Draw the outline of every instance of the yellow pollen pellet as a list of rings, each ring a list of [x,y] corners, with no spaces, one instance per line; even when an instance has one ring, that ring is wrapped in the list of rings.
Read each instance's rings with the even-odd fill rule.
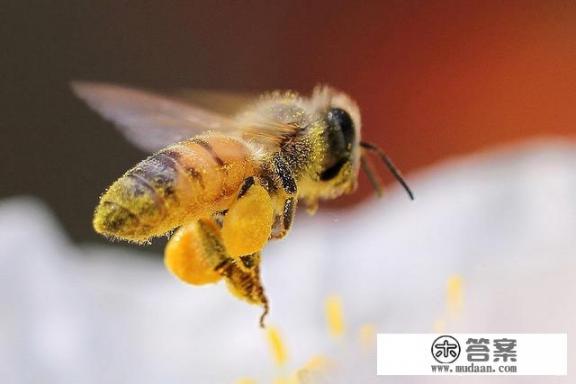
[[[237,257],[254,253],[260,251],[269,240],[273,223],[273,209],[270,197],[267,191],[261,185],[253,185],[243,197],[239,198],[229,210],[224,218],[222,232],[222,236],[224,244],[229,255],[233,257]]]
[[[221,276],[209,266],[206,260],[206,252],[209,252],[202,246],[202,235],[198,224],[194,223],[180,228],[169,241],[165,249],[165,255],[164,260],[166,268],[173,274],[181,280],[190,284],[200,285],[214,283],[220,280]]]

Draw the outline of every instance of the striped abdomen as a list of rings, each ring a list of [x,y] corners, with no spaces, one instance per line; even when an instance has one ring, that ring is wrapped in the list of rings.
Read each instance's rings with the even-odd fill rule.
[[[255,165],[248,147],[238,139],[221,135],[205,135],[175,144],[162,150],[141,162],[114,183],[101,198],[99,205],[96,210],[93,223],[96,231],[105,235],[135,241],[145,241],[152,237],[162,235],[175,228],[192,220],[207,216],[217,211],[227,209],[232,200],[245,178],[254,174]]]

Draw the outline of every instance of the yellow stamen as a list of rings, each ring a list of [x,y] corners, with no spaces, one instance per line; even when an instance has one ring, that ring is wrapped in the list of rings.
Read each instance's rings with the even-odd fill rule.
[[[369,348],[375,346],[376,340],[376,330],[375,325],[371,324],[365,324],[361,326],[359,333],[359,339],[361,344],[363,348]]]
[[[458,275],[454,275],[448,278],[447,285],[447,307],[448,313],[451,319],[455,319],[459,317],[462,311],[463,303],[463,279]]]
[[[328,365],[329,361],[326,357],[321,355],[318,355],[313,357],[304,365],[302,369],[317,371],[325,369]]]
[[[330,366],[332,362],[322,355],[312,357],[301,369],[299,369],[296,373],[294,384],[311,384],[315,383],[322,382],[322,377]]]
[[[339,337],[343,335],[345,327],[344,325],[342,303],[341,298],[337,296],[331,296],[326,299],[325,307],[326,313],[326,317],[330,334],[334,337]]]
[[[433,331],[436,333],[444,333],[446,329],[446,321],[443,319],[438,319],[434,322],[433,327]]]
[[[235,384],[256,384],[256,381],[250,378],[242,378],[236,381],[235,380]]]
[[[318,378],[319,378],[323,371],[325,371],[330,364],[330,361],[325,357],[321,355],[318,355],[311,358],[302,368],[298,370],[296,374],[294,384],[310,384],[318,382]]]
[[[279,332],[277,329],[271,326],[268,326],[266,331],[267,333],[267,337],[271,350],[273,357],[275,361],[278,366],[282,366],[286,363],[287,359],[287,353],[286,349]]]
[[[300,382],[296,376],[290,376],[292,377],[284,378],[278,378],[274,379],[273,384],[300,384]]]

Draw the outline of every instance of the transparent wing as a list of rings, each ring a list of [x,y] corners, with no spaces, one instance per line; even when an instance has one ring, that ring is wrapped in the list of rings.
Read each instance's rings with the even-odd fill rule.
[[[241,92],[233,92],[218,90],[192,89],[182,89],[175,93],[178,98],[192,104],[226,116],[233,116],[243,111],[248,107],[254,104],[258,99],[261,93]]]
[[[112,84],[87,82],[72,82],[72,90],[92,108],[117,126],[126,139],[145,151],[153,152],[166,146],[208,130],[229,131],[237,129],[234,121],[222,115],[210,111],[178,100],[137,89]]]
[[[285,103],[282,92],[268,94],[244,92],[232,92],[217,90],[183,89],[176,94],[181,98],[195,105],[206,108],[226,116],[232,116],[241,117],[238,121],[238,128],[243,138],[261,145],[272,151],[276,151],[284,140],[302,129],[298,124],[283,123],[272,115],[266,114],[258,107],[259,103],[274,104],[275,102]]]

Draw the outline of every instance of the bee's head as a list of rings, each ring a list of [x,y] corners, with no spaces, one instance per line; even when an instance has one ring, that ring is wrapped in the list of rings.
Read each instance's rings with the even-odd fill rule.
[[[385,153],[377,145],[362,141],[360,137],[361,127],[360,113],[357,104],[346,95],[328,87],[317,87],[314,91],[312,98],[312,104],[315,113],[323,122],[319,141],[322,147],[322,158],[318,171],[318,179],[325,187],[322,192],[323,197],[336,197],[343,194],[352,192],[357,188],[359,168],[362,168],[366,173],[378,196],[382,194],[381,182],[369,162],[366,155],[369,153],[376,154],[413,200],[413,194],[400,173]]]
[[[346,95],[327,87],[319,87],[314,90],[312,100],[316,112],[323,121],[323,130],[321,134],[321,141],[324,147],[322,160],[318,172],[318,180],[327,186],[326,190],[330,192],[331,197],[354,191],[357,185],[357,181],[360,164],[360,133],[361,123],[359,110],[356,104]]]

